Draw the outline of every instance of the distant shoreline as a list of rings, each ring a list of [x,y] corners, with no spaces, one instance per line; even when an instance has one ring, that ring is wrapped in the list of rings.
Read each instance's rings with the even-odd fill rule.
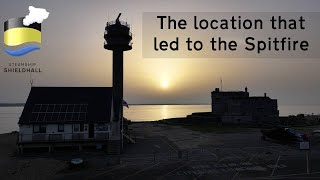
[[[210,104],[128,104],[131,105],[212,105]]]

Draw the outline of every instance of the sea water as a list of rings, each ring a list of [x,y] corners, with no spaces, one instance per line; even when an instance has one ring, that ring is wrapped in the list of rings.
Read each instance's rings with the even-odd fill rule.
[[[185,117],[190,114],[194,112],[207,112],[211,111],[211,105],[129,105],[129,108],[124,107],[124,116],[129,119],[133,121],[151,121],[179,117]],[[17,123],[21,114],[23,107],[0,107],[0,134],[19,130]],[[280,116],[294,115],[302,113],[303,114],[320,114],[320,105],[279,105]]]

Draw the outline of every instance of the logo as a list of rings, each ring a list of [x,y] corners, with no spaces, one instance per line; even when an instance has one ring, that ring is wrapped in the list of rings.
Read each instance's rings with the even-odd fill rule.
[[[36,8],[32,6],[29,6],[29,14],[24,17],[19,17],[7,20],[4,24],[4,42],[5,46],[4,51],[8,54],[12,56],[21,56],[40,49],[41,39],[42,39],[41,28],[41,24],[44,20],[48,18],[49,14],[45,9],[40,8]]]

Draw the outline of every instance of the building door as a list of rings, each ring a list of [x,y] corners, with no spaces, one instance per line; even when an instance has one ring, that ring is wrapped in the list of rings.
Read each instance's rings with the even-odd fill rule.
[[[89,138],[94,138],[94,133],[95,135],[94,130],[94,124],[89,124]]]

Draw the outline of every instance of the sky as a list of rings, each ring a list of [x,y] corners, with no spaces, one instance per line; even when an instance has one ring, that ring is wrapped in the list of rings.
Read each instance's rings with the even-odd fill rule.
[[[124,98],[130,104],[210,104],[210,92],[220,85],[220,77],[223,81],[223,90],[243,90],[247,86],[251,94],[255,96],[262,96],[265,92],[272,98],[278,99],[278,105],[320,105],[320,64],[318,59],[297,59],[293,61],[282,59],[230,59],[214,59],[206,58],[196,59],[142,58],[142,12],[320,12],[320,0],[199,0],[163,0],[159,1],[149,0],[90,0],[1,0],[0,13],[0,22],[2,23],[11,18],[28,15],[28,5],[46,9],[51,14],[42,24],[42,41],[41,50],[19,58],[9,57],[4,51],[0,51],[0,103],[8,103],[25,102],[30,90],[30,75],[26,73],[4,73],[2,68],[13,62],[35,62],[43,70],[41,74],[33,73],[32,78],[35,86],[112,86],[112,52],[103,48],[104,39],[103,38],[104,28],[107,21],[115,20],[119,12],[123,13],[120,19],[132,25],[133,41],[133,49],[124,53]],[[0,36],[0,41],[3,42],[3,33]],[[0,29],[3,32],[3,25]]]

